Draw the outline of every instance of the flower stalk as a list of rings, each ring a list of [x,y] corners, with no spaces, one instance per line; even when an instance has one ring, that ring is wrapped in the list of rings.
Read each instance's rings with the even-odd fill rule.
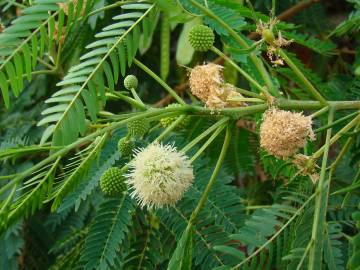
[[[221,151],[217,162],[213,172],[207,185],[195,209],[192,213],[189,220],[188,227],[190,226],[191,227],[195,220],[198,215],[205,204],[211,190],[212,186],[213,186],[220,171],[221,167],[226,155],[228,147],[230,143],[231,135],[230,125],[228,125],[227,128],[225,137]]]

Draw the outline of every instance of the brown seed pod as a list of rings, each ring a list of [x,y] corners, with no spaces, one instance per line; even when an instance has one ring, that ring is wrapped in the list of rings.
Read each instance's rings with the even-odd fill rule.
[[[189,79],[190,89],[193,94],[205,103],[207,107],[214,108],[235,107],[244,105],[244,102],[234,101],[230,100],[238,97],[242,97],[242,95],[236,91],[235,87],[230,84],[224,83],[223,75],[222,71],[223,67],[212,63],[204,65],[199,65],[192,69],[189,75]]]
[[[270,109],[264,113],[263,122],[260,128],[260,145],[269,153],[278,158],[285,159],[295,154],[300,148],[304,147],[308,138],[314,141],[315,136],[311,126],[312,124],[312,120],[310,116],[305,116],[301,113],[295,113],[288,111],[274,109]]]

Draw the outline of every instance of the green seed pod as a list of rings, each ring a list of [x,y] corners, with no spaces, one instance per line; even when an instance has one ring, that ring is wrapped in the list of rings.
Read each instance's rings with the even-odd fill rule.
[[[125,178],[121,169],[116,167],[111,167],[106,171],[105,171],[101,177],[100,182],[100,187],[103,193],[108,194],[106,195],[114,196],[120,194],[126,190],[127,190],[127,186],[125,182]]]
[[[161,119],[160,121],[161,125],[165,128],[171,125],[179,116],[175,116],[171,117],[166,117]],[[187,116],[176,126],[175,130],[181,130],[185,128],[186,128],[190,121],[190,117],[188,116]],[[169,105],[168,104],[167,108],[171,108],[179,107],[183,106],[177,103],[174,103]]]
[[[124,81],[124,85],[127,90],[131,90],[132,88],[136,89],[138,85],[138,81],[136,77],[136,76],[133,75],[129,75],[125,77]]]
[[[273,33],[270,29],[264,29],[262,32],[262,36],[264,39],[268,44],[272,44],[274,42],[275,38],[274,34]]]
[[[197,51],[208,51],[212,46],[215,40],[215,36],[212,29],[204,25],[196,25],[190,30],[189,35],[189,41],[191,46]]]
[[[160,69],[160,73],[161,77],[165,82],[167,78],[169,73],[170,61],[170,23],[169,16],[168,12],[164,12],[163,14],[161,26],[161,34],[160,36],[161,40]]]
[[[148,121],[145,119],[137,119],[139,120],[135,120],[128,123],[127,126],[129,134],[134,137],[141,137],[146,134],[150,127]]]
[[[121,139],[120,139],[118,143],[118,149],[122,156],[127,156],[131,155],[133,150],[135,146],[135,144],[132,140],[128,139],[126,137]]]
[[[360,77],[360,66],[358,66],[355,70],[354,72],[355,76]]]

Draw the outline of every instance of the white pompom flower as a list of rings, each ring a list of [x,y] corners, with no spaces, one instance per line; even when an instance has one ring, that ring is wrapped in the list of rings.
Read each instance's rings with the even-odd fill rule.
[[[194,178],[193,169],[190,161],[187,156],[180,152],[172,145],[164,145],[156,142],[151,144],[145,148],[135,150],[135,156],[132,162],[130,162],[130,171],[127,177],[127,182],[132,190],[131,196],[135,198],[139,203],[141,207],[154,208],[160,208],[173,205],[180,200],[192,183]]]

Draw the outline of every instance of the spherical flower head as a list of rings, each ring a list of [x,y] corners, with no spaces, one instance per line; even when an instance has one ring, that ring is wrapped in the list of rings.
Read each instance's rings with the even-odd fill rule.
[[[305,116],[301,113],[295,113],[288,111],[272,109],[265,112],[263,118],[263,122],[260,128],[260,145],[269,153],[280,159],[285,159],[295,154],[300,148],[304,147],[308,138],[314,141],[315,137],[312,127],[312,120],[310,116]]]
[[[116,167],[110,167],[109,169],[104,172],[100,179],[100,187],[103,193],[108,194],[106,195],[113,196],[118,195],[127,190],[127,187],[125,181],[126,179],[121,169]]]
[[[124,85],[127,90],[136,89],[138,85],[138,78],[137,80],[136,76],[132,75],[129,75],[125,77],[124,81]]]
[[[215,36],[212,29],[204,25],[195,25],[190,31],[188,36],[190,45],[197,51],[207,51],[212,47],[215,40]]]
[[[172,117],[165,117],[160,120],[161,125],[165,128],[169,126],[175,121],[177,120],[178,116],[174,116]],[[175,130],[181,130],[187,127],[188,123],[189,125],[190,118],[191,117],[187,116],[176,126]],[[172,108],[181,107],[182,105],[177,103],[173,103],[169,105],[168,104],[167,108]]]
[[[158,143],[153,143],[147,147],[139,150],[136,154],[134,159],[130,164],[130,172],[127,176],[127,184],[131,187],[132,191],[131,195],[137,199],[141,207],[156,208],[161,208],[165,206],[173,205],[180,200],[192,183],[194,178],[192,166],[188,158],[182,153],[177,151],[175,147],[171,145],[165,145]]]
[[[146,119],[137,119],[139,120],[134,120],[128,123],[127,126],[129,134],[134,137],[140,137],[144,136],[149,129],[150,128],[149,123]]]
[[[131,155],[133,150],[135,146],[135,142],[130,139],[128,139],[125,137],[121,139],[120,139],[118,143],[118,149],[122,156],[127,156]]]

